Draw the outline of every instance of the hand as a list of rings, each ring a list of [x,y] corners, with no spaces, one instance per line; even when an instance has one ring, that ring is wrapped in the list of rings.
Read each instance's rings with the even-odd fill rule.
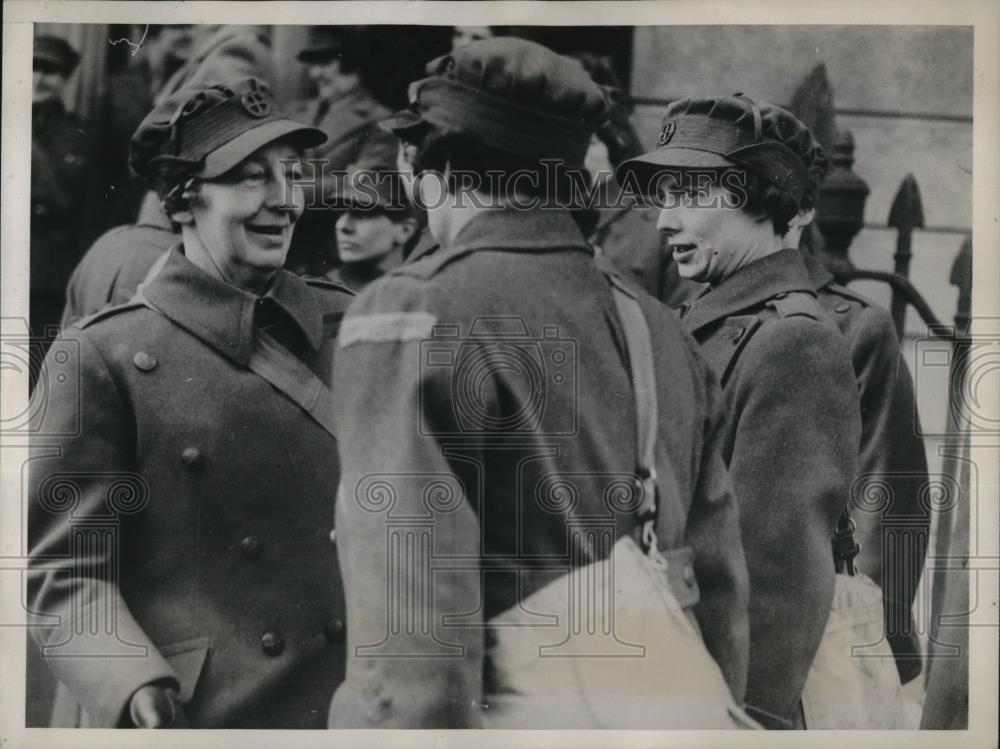
[[[189,725],[179,700],[179,693],[171,687],[155,684],[149,684],[139,688],[132,696],[129,708],[132,721],[137,728],[183,728]]]

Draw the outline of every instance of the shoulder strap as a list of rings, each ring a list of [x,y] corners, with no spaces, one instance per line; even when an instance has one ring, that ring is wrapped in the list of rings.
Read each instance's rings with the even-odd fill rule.
[[[332,392],[307,366],[263,330],[256,329],[254,339],[254,344],[248,363],[250,369],[284,393],[303,409],[307,414],[332,436],[336,439]]]
[[[639,514],[643,523],[641,543],[646,554],[658,554],[654,525],[658,511],[657,492],[657,474],[655,466],[656,441],[658,426],[658,410],[652,348],[649,329],[637,299],[623,287],[615,276],[608,274],[618,314],[623,327],[633,389],[635,397],[638,439],[638,459],[637,472],[643,487],[643,504]]]

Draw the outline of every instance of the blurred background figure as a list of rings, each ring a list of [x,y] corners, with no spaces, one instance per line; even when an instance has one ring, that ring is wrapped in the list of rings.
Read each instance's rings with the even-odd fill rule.
[[[111,75],[103,103],[104,133],[98,158],[102,160],[106,183],[103,228],[129,223],[135,220],[144,194],[149,188],[128,169],[128,145],[131,135],[151,109],[168,80],[187,62],[191,54],[194,31],[192,25],[148,25],[143,43],[125,69]]]
[[[387,117],[392,111],[375,97],[369,89],[361,43],[362,28],[347,26],[316,26],[311,28],[306,46],[297,55],[315,89],[315,95],[291,108],[294,117],[323,131],[328,141],[306,153],[307,160],[314,162],[313,172],[306,171],[305,177],[325,175],[320,189],[315,191],[316,203],[308,207],[297,227],[289,257],[289,267],[298,272],[323,274],[336,263],[335,225],[339,214],[330,208],[337,180],[332,177],[358,160],[363,148],[373,142],[394,150],[395,138],[377,127],[378,121]]]
[[[53,36],[37,36],[33,51],[30,252],[30,327],[46,349],[46,331],[59,326],[66,284],[85,244],[84,227],[87,216],[87,184],[90,168],[90,145],[81,122],[65,107],[63,98],[67,84],[81,57],[64,39]]]
[[[393,161],[394,153],[388,154],[383,151],[351,166],[348,171],[348,178],[342,201],[346,209],[338,218],[336,224],[337,248],[341,265],[327,274],[330,279],[357,291],[402,263],[411,247],[420,236],[418,220],[408,201],[400,178]]]
[[[452,49],[456,50],[477,41],[490,38],[495,36],[490,26],[455,26],[452,37]]]

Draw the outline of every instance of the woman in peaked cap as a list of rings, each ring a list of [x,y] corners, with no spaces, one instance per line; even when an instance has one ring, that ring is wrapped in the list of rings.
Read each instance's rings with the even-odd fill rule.
[[[250,79],[236,86],[197,85],[175,94],[149,113],[131,140],[131,166],[153,184],[182,240],[159,261],[132,301],[84,319],[65,333],[45,365],[56,381],[37,427],[30,481],[30,607],[57,624],[33,630],[45,658],[62,685],[54,724],[108,727],[307,728],[324,726],[324,710],[344,668],[344,611],[331,525],[339,468],[328,399],[334,337],[351,294],[328,281],[306,281],[282,269],[304,198],[296,181],[302,149],[323,141],[322,133],[282,116],[264,83]]]

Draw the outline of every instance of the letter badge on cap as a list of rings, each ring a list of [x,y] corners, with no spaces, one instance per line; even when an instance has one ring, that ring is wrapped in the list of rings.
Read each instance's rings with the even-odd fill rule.
[[[657,147],[661,147],[665,145],[670,141],[674,134],[676,129],[676,122],[672,120],[664,124],[659,135],[657,142]]]

